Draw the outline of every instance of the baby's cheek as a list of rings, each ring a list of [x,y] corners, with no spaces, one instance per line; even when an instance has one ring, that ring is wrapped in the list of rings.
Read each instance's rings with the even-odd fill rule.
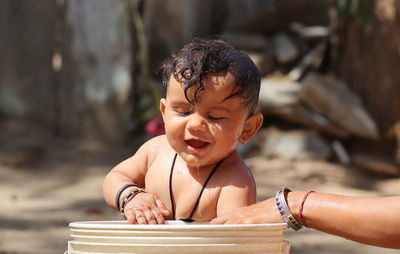
[[[167,139],[171,147],[176,150],[179,147],[177,147],[178,145],[178,141],[177,143],[178,139],[176,135],[175,136],[173,132],[169,132],[167,131],[166,133]]]
[[[220,135],[219,138],[219,142],[225,147],[232,148],[230,149],[235,149],[237,145],[239,136],[234,134],[235,133],[225,133],[225,135]]]
[[[230,146],[230,150],[235,150],[237,147],[239,143],[237,140],[236,142],[235,142]]]

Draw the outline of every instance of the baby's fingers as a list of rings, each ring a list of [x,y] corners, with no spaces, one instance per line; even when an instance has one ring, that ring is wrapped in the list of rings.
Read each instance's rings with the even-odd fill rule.
[[[143,213],[149,225],[150,224],[157,224],[157,221],[154,213],[152,212],[154,211],[149,210],[145,210],[144,213]]]
[[[125,212],[125,215],[127,219],[127,223],[130,224],[137,224],[136,215],[135,211],[133,210],[132,210],[128,212]]]
[[[165,221],[163,213],[157,208],[153,208],[152,210],[152,214],[153,213],[157,224],[165,224]]]
[[[148,224],[148,222],[144,213],[145,212],[143,212],[140,210],[135,210],[135,215],[137,223],[138,224]]]
[[[160,199],[156,199],[156,201],[157,207],[162,214],[164,219],[165,216],[168,216],[170,214],[168,210]]]

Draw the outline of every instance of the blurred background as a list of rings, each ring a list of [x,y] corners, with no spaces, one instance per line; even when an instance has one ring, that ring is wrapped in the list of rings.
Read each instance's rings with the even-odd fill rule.
[[[161,59],[194,37],[216,37],[224,39],[251,56],[262,74],[260,109],[264,116],[264,126],[252,142],[238,148],[253,172],[257,184],[259,201],[272,196],[279,187],[286,185],[293,189],[318,191],[351,195],[400,195],[400,1],[396,0],[129,0],[2,0],[0,7],[0,254],[64,253],[69,237],[68,222],[83,220],[120,220],[119,214],[106,206],[102,198],[101,186],[104,175],[117,163],[133,154],[144,141],[164,131],[157,107],[162,94],[160,78],[157,72]],[[394,250],[365,246],[308,229],[297,233],[287,232],[294,253],[398,253]]]

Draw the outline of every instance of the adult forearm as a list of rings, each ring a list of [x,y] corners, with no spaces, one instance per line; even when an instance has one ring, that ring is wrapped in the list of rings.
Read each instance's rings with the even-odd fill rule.
[[[400,214],[400,197],[383,197],[379,198],[355,197],[351,197],[320,193],[311,193],[306,200],[302,212],[302,220],[308,227],[363,243],[379,246],[394,248],[400,248],[400,220],[398,215]],[[300,216],[298,209],[305,192],[290,192],[287,197],[290,209],[298,220]]]

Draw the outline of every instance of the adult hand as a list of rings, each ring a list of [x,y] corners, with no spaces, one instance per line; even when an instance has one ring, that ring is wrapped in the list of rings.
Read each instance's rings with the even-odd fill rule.
[[[210,221],[210,224],[250,224],[273,223],[278,223],[283,222],[275,204],[275,198],[272,198],[249,206],[238,208],[230,212],[224,214]]]
[[[164,224],[165,222],[164,217],[169,215],[169,212],[160,199],[154,194],[145,192],[138,193],[138,194],[126,203],[125,207],[124,212],[129,224]]]

